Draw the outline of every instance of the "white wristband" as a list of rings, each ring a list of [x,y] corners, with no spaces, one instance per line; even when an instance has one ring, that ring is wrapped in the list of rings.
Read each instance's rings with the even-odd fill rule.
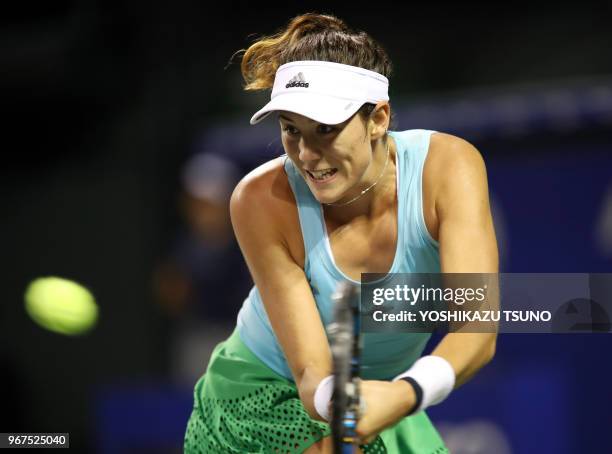
[[[411,377],[421,386],[423,393],[421,404],[411,413],[415,413],[435,404],[442,402],[450,393],[454,388],[456,376],[452,367],[448,361],[441,357],[429,355],[419,358],[412,366],[409,370],[396,376],[392,381],[396,381],[404,377]]]
[[[322,380],[317,387],[314,396],[314,406],[317,412],[321,417],[327,421],[330,421],[329,406],[333,392],[334,382],[334,375],[329,375]]]

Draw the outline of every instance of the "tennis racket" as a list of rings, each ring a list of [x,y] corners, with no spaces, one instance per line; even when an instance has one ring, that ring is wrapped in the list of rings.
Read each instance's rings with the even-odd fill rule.
[[[357,441],[356,428],[360,416],[361,406],[359,383],[361,352],[360,321],[359,312],[359,291],[358,287],[347,282],[341,282],[333,295],[334,305],[334,321],[328,325],[333,362],[334,378],[334,387],[332,399],[332,419],[331,423],[334,454],[354,454]]]

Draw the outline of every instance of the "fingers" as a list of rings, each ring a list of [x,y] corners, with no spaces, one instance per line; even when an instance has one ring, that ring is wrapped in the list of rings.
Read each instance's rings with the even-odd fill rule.
[[[358,427],[356,431],[357,438],[359,442],[359,444],[368,444],[375,440],[378,436],[380,432],[375,432],[373,433],[369,430],[362,430]]]
[[[366,402],[364,398],[362,396],[359,401],[359,415],[361,416],[365,415],[367,408]]]

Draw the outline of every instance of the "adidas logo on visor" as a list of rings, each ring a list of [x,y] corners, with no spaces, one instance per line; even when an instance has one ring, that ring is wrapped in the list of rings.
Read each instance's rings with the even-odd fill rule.
[[[302,72],[299,72],[299,73],[289,80],[290,81],[286,84],[285,88],[300,87],[307,88],[309,87],[309,83],[305,81],[305,80],[304,76]]]

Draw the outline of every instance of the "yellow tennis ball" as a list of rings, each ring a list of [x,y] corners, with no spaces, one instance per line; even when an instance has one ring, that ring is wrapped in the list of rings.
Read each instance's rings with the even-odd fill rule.
[[[76,282],[58,277],[44,277],[36,279],[30,283],[25,292],[25,307],[27,312],[33,320],[41,326],[54,332],[67,335],[76,335],[85,333],[95,326],[98,316],[98,308],[93,296],[89,290]]]

